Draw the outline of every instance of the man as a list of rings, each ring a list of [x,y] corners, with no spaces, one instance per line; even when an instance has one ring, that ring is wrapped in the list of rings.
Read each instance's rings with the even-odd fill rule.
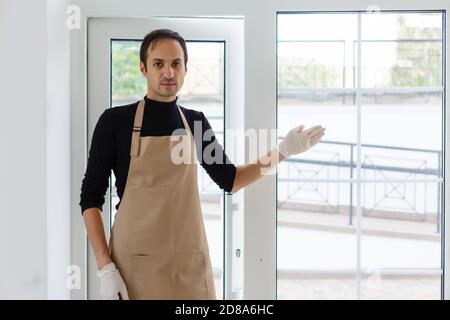
[[[324,128],[317,126],[304,130],[304,125],[291,129],[282,142],[255,163],[236,166],[231,163],[214,136],[207,141],[195,141],[192,133],[195,120],[201,123],[203,132],[212,129],[203,113],[177,106],[177,93],[181,89],[187,70],[188,55],[184,39],[177,33],[167,29],[158,29],[146,35],[140,48],[140,71],[147,80],[148,92],[142,101],[133,104],[108,109],[101,115],[94,131],[86,172],[82,185],[80,204],[89,239],[95,255],[100,279],[100,299],[215,299],[215,291],[208,245],[204,229],[197,184],[197,158],[201,157],[206,147],[213,143],[215,152],[214,159],[222,160],[214,163],[202,161],[202,166],[216,183],[224,190],[233,193],[259,179],[264,170],[269,170],[291,155],[303,152],[318,143],[324,134]],[[120,200],[108,247],[100,214],[111,169],[115,172],[117,192]],[[177,129],[185,129],[186,134],[179,137],[195,150],[186,156],[190,161],[179,163],[174,161],[172,152],[176,146],[172,134]],[[268,164],[266,159],[273,159]]]

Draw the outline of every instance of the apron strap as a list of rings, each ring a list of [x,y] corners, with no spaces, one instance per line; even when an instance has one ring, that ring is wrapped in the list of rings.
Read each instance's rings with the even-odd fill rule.
[[[188,135],[190,135],[193,139],[193,135],[189,126],[183,113],[178,105],[177,106],[178,110],[181,116],[184,126],[187,131]]]
[[[132,157],[138,157],[140,149],[140,139],[143,117],[145,102],[144,100],[141,100],[138,105],[135,115],[133,128],[130,155]],[[193,138],[193,135],[185,117],[178,105],[177,106],[178,110],[181,116],[183,123],[188,134]]]
[[[182,112],[180,107],[177,104],[177,106],[186,130],[188,134],[192,140],[193,143],[194,163],[197,163],[198,159],[198,155],[195,153],[200,151],[197,150],[195,139],[190,127],[185,117],[183,112]]]
[[[142,100],[139,103],[135,114],[134,123],[132,134],[131,148],[130,152],[130,156],[132,157],[136,157],[139,155],[140,143],[141,126],[142,126],[143,117],[145,102],[146,101]]]

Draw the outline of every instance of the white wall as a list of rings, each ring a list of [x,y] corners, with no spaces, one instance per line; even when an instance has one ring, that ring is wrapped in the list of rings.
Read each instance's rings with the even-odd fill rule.
[[[1,207],[0,212],[0,298],[8,298],[37,299],[46,297],[46,261],[47,257],[46,246],[46,84],[46,8],[44,0],[30,1],[18,0],[1,0],[0,5],[0,113],[0,139],[1,143],[0,170],[1,181],[0,186]]]
[[[69,299],[70,293],[66,286],[66,269],[70,262],[70,166],[69,145],[70,123],[69,92],[69,33],[65,26],[66,1],[58,0],[0,0],[0,78],[1,98],[0,137],[2,153],[0,159],[0,195],[1,199],[0,222],[0,299]]]

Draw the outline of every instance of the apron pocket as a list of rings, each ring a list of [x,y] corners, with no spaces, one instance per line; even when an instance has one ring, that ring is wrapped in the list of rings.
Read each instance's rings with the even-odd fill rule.
[[[165,255],[131,255],[131,261],[130,298],[140,300],[168,300],[173,299],[173,292],[171,276],[171,256]]]

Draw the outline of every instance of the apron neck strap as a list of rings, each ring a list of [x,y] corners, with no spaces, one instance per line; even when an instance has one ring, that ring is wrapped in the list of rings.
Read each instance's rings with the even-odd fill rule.
[[[139,103],[135,114],[134,123],[132,134],[131,148],[130,155],[132,157],[136,157],[139,155],[140,139],[141,129],[142,125],[143,117],[145,102],[146,101],[142,100]]]
[[[181,110],[179,106],[177,105],[178,110],[181,116],[183,123],[188,135],[190,135],[193,139],[193,135],[191,130],[186,119],[184,114]]]
[[[130,155],[132,157],[139,157],[140,141],[141,130],[143,119],[144,109],[145,105],[145,101],[141,100],[138,104],[135,115],[133,128]],[[178,110],[180,114],[185,128],[188,134],[193,138],[193,135],[185,117],[179,106],[177,105]]]

